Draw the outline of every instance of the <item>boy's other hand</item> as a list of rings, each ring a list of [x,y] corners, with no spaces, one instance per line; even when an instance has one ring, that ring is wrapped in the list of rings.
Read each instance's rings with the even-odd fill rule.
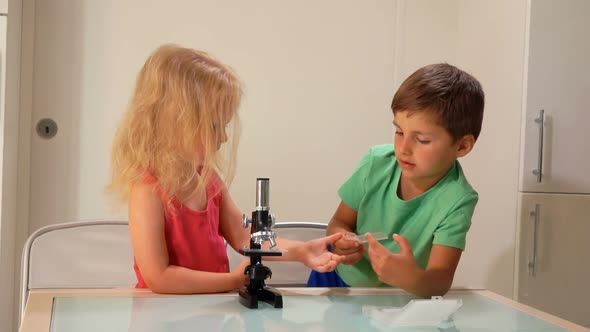
[[[396,254],[391,252],[375,239],[371,234],[367,233],[366,236],[369,246],[368,253],[370,262],[373,269],[381,281],[385,283],[403,288],[407,284],[411,283],[413,278],[419,273],[420,269],[417,264],[410,245],[406,238],[397,234],[392,235],[393,240],[397,242],[400,247],[400,252]]]
[[[332,252],[340,256],[344,256],[342,263],[349,265],[353,265],[357,263],[363,256],[365,251],[365,247],[363,243],[353,240],[347,240],[346,237],[354,236],[358,235],[357,234],[349,232],[347,233],[342,233],[342,238],[335,242],[333,244]]]

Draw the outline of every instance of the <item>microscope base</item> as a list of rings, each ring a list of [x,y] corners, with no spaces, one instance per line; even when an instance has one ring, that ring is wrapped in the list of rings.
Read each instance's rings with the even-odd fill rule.
[[[240,303],[249,308],[254,309],[258,308],[258,301],[267,302],[275,308],[283,308],[282,296],[279,291],[273,288],[268,286],[264,286],[258,289],[249,289],[246,285],[239,290],[239,299]]]

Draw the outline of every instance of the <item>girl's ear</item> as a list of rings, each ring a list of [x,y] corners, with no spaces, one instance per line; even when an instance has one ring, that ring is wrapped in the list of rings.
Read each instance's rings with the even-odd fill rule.
[[[475,139],[473,135],[469,134],[470,135],[466,135],[459,139],[457,146],[457,157],[462,157],[468,154],[472,149],[474,145],[475,141]]]

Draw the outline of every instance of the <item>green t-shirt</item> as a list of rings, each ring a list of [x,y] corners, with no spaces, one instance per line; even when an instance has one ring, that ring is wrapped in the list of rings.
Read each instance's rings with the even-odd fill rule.
[[[449,246],[464,250],[467,232],[470,228],[472,215],[479,196],[467,181],[458,161],[437,184],[424,193],[410,200],[405,201],[398,198],[397,191],[401,173],[401,169],[395,158],[393,144],[374,146],[366,154],[352,175],[341,187],[338,192],[343,202],[357,212],[356,233],[361,234],[368,232],[384,232],[389,238],[379,242],[392,252],[399,253],[399,245],[390,237],[395,233],[402,235],[408,239],[419,267],[425,270],[433,244]],[[379,279],[371,267],[367,252],[364,257],[355,265],[340,264],[336,270],[339,276],[349,285],[355,287],[365,287],[386,286]]]

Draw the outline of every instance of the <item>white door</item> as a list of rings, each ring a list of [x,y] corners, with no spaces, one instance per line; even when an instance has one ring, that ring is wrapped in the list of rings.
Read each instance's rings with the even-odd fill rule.
[[[518,300],[524,303],[576,323],[590,327],[590,314],[588,302],[590,295],[590,242],[587,238],[590,234],[590,195],[554,194],[520,194],[520,238],[518,290]]]
[[[590,130],[588,126],[590,122],[590,67],[587,62],[590,57],[590,39],[588,35],[590,31],[590,1],[584,0],[533,0],[531,3],[526,106],[524,148],[520,190],[526,192],[590,193]]]
[[[391,140],[391,112],[388,108],[394,91],[394,80],[395,2],[388,0],[371,1],[371,5],[357,1],[219,1],[215,0],[173,1],[67,0],[35,1],[34,78],[32,124],[34,129],[42,119],[52,119],[57,125],[57,134],[48,140],[33,132],[31,153],[30,232],[49,224],[79,219],[125,219],[126,211],[113,209],[104,190],[109,181],[110,149],[115,130],[131,95],[136,74],[151,51],[161,44],[170,42],[207,51],[233,67],[247,85],[241,110],[242,132],[239,155],[238,175],[231,189],[239,206],[246,212],[254,208],[255,178],[261,176],[270,177],[271,205],[280,220],[310,220],[327,221],[337,203],[335,191],[370,145]],[[39,127],[40,135],[52,135],[54,128],[50,121]],[[339,165],[346,161],[350,166],[334,169],[336,153]]]

